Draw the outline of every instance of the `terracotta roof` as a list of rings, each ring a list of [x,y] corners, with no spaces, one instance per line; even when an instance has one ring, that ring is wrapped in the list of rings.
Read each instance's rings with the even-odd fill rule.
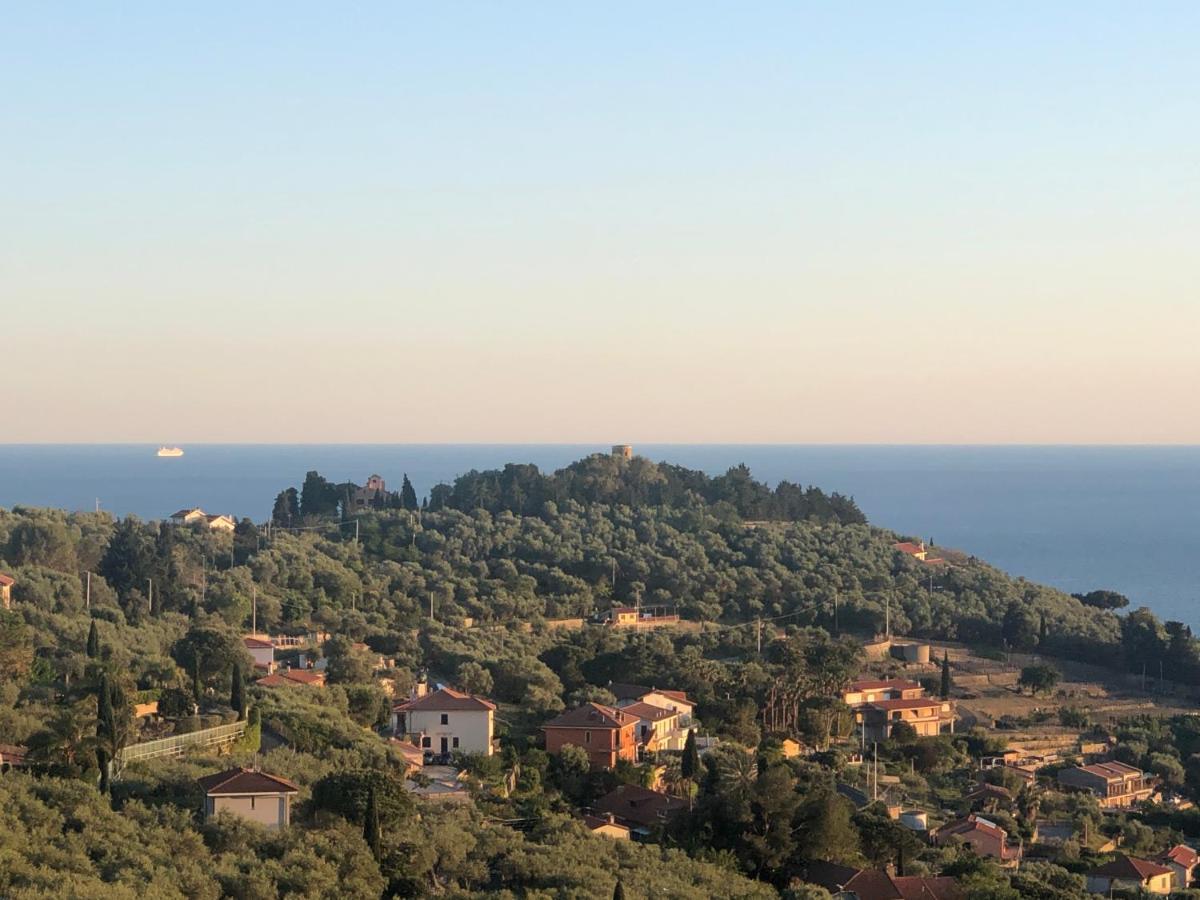
[[[619,700],[630,699],[639,700],[647,694],[652,692],[653,688],[646,686],[634,684],[610,682],[607,689]]]
[[[928,698],[916,698],[912,699],[899,699],[879,700],[871,702],[870,707],[886,711],[935,707],[940,707],[944,701]]]
[[[607,815],[599,816],[586,813],[582,815],[582,819],[586,827],[593,831],[602,827],[613,827],[622,829],[628,833],[629,827],[615,821],[615,816],[611,817]]]
[[[1123,780],[1130,776],[1142,777],[1142,771],[1126,764],[1115,761],[1099,763],[1076,767],[1080,770],[1107,780]]]
[[[197,507],[192,508],[185,508],[177,511],[170,516],[170,518],[183,518],[193,513],[203,513],[203,510]]]
[[[567,711],[543,725],[542,728],[621,728],[635,723],[638,718],[619,709],[591,702]]]
[[[976,816],[972,814],[963,819],[948,823],[937,830],[936,834],[938,838],[947,836],[960,835],[974,831],[980,832],[1002,841],[1006,840],[1007,836],[1006,831],[988,820]]]
[[[28,747],[17,745],[0,744],[0,762],[16,767],[23,766],[26,761],[26,757],[28,753]]]
[[[622,784],[593,803],[592,807],[595,812],[602,814],[610,813],[618,819],[644,827],[653,827],[685,809],[688,804],[685,800],[635,785]]]
[[[200,778],[198,782],[208,795],[231,795],[296,793],[300,790],[295,784],[283,778],[246,768],[237,768]]]
[[[326,683],[324,674],[301,669],[288,669],[268,675],[255,681],[256,685],[267,687],[276,687],[297,684],[322,686]]]
[[[1120,855],[1113,860],[1106,864],[1088,872],[1088,876],[1098,876],[1145,881],[1153,877],[1172,873],[1169,868],[1147,860]]]
[[[904,679],[886,679],[882,680],[862,680],[854,681],[846,688],[846,692],[856,692],[887,689],[898,690],[912,690],[921,689],[921,685]]]
[[[686,703],[690,705],[692,702],[684,691],[669,690],[661,689],[655,689],[655,692],[675,700]]]
[[[1185,868],[1190,868],[1196,865],[1200,861],[1200,857],[1195,850],[1186,845],[1179,844],[1164,853],[1161,858],[1164,862],[1168,861],[1173,862]]]
[[[435,691],[418,698],[394,705],[393,711],[480,711],[497,709],[491,701],[443,687]]]
[[[647,719],[653,721],[657,721],[678,715],[677,712],[643,702],[637,702],[619,708],[624,712],[628,713],[642,719]]]
[[[271,641],[251,636],[247,636],[243,638],[243,643],[246,648],[265,649],[269,648],[273,650],[274,646]]]
[[[900,542],[893,544],[894,549],[900,552],[908,554],[913,554],[922,552],[926,552],[926,548],[922,543]]]
[[[0,586],[11,586],[15,583],[15,579],[3,573],[0,573]]]
[[[819,861],[809,865],[804,874],[804,880],[823,887],[835,894],[845,891],[862,900],[959,900],[965,896],[955,879],[950,877],[891,876],[884,871],[873,869],[857,869],[829,862]]]

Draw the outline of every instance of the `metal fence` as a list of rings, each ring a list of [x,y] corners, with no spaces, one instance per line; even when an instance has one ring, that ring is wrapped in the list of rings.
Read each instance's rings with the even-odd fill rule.
[[[243,736],[246,726],[245,720],[237,722],[124,747],[117,756],[117,762],[122,765],[138,760],[181,754],[187,749],[201,747],[208,747],[232,743]]]

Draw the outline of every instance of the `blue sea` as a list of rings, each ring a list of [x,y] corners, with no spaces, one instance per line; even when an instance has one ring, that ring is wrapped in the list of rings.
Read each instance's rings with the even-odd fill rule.
[[[1200,447],[705,445],[637,445],[637,453],[716,474],[744,461],[757,477],[773,484],[783,478],[854,496],[873,523],[975,554],[1011,573],[1077,593],[1101,587],[1120,591],[1164,617],[1200,625]],[[395,488],[407,472],[419,494],[468,470],[529,461],[548,471],[606,447],[591,445],[189,445],[183,458],[161,459],[146,445],[0,445],[0,507],[31,505],[91,510],[96,503],[114,513],[159,519],[186,505],[264,520],[278,491],[289,485],[299,486],[307,470],[315,469],[331,479],[361,481],[377,471]]]

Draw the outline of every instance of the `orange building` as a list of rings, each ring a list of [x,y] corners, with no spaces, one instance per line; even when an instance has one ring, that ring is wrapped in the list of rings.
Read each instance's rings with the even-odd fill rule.
[[[611,769],[622,759],[632,762],[637,761],[637,727],[640,718],[621,710],[595,703],[589,703],[568,711],[543,725],[547,752],[557,755],[568,743],[586,750],[592,769]]]

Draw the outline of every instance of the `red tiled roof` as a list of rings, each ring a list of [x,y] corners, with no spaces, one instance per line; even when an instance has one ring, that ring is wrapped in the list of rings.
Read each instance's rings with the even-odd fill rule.
[[[324,674],[300,669],[290,669],[268,675],[256,680],[255,684],[264,687],[274,687],[297,684],[323,686],[325,682]]]
[[[894,549],[900,552],[908,554],[913,554],[927,551],[923,544],[908,542],[898,542],[893,545]]]
[[[1200,861],[1200,857],[1195,850],[1186,845],[1180,844],[1173,847],[1161,856],[1164,861],[1170,861],[1186,868],[1190,868],[1196,865]]]
[[[591,830],[595,830],[602,827],[614,827],[623,829],[629,831],[628,827],[615,821],[615,816],[611,820],[608,815],[600,816],[584,813],[581,818],[586,826]]]
[[[443,687],[422,697],[410,700],[393,706],[393,711],[480,711],[497,709],[491,701]]]
[[[300,789],[287,779],[246,768],[237,768],[203,777],[197,780],[208,795],[229,795],[297,793]]]
[[[1089,876],[1100,876],[1145,881],[1153,877],[1171,873],[1171,869],[1150,861],[1123,855],[1120,855],[1113,860],[1106,864],[1088,872]]]
[[[263,649],[273,649],[274,645],[270,641],[255,637],[247,636],[243,638],[243,643],[246,648]]]
[[[897,690],[910,690],[921,689],[921,685],[904,679],[886,679],[882,680],[861,680],[852,682],[846,689],[847,692],[856,692],[888,689]]]
[[[11,586],[15,584],[15,579],[3,573],[0,573],[0,586]]]
[[[849,892],[861,900],[960,900],[965,896],[955,879],[950,877],[892,876],[883,871],[874,869],[857,869],[819,860],[809,865],[804,874],[805,881],[824,887],[832,893]]]
[[[543,725],[541,728],[622,728],[635,723],[638,718],[619,709],[591,702],[567,711]]]
[[[625,712],[635,716],[641,719],[647,719],[653,721],[657,721],[678,715],[677,712],[643,702],[637,702],[619,708]]]
[[[1142,771],[1126,764],[1114,761],[1096,763],[1085,766],[1078,767],[1080,770],[1107,780],[1123,780],[1130,776],[1142,777]]]
[[[611,813],[618,819],[645,827],[657,825],[686,808],[686,801],[663,793],[654,791],[636,785],[624,784],[593,802],[593,811],[603,814]]]

